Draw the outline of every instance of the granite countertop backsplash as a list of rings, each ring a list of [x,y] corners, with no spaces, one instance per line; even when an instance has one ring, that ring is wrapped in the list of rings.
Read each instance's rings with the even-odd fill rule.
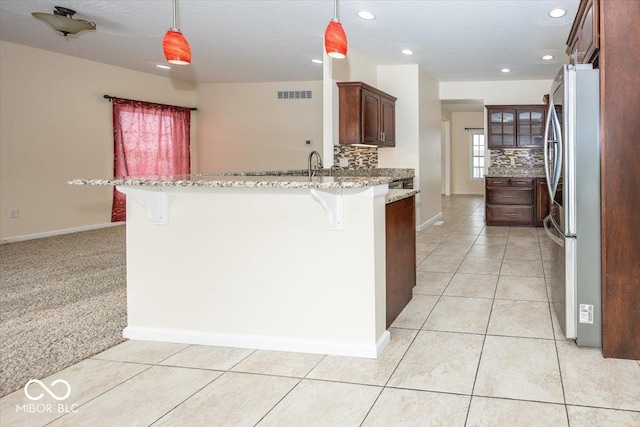
[[[542,178],[546,177],[545,176],[544,166],[490,166],[488,170],[486,177],[521,177]]]

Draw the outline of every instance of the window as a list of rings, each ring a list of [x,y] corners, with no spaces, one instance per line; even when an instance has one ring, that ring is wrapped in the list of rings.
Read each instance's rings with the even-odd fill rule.
[[[113,102],[114,138],[114,178],[161,176],[178,176],[190,173],[190,110],[186,108],[115,98]],[[126,220],[126,196],[114,188],[112,211],[112,222],[122,221]]]
[[[470,174],[472,179],[484,179],[485,157],[485,137],[483,132],[478,131],[470,132],[471,150],[471,163]]]

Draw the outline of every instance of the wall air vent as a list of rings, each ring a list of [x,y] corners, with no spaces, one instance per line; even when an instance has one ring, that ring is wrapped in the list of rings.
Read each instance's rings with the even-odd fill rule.
[[[308,91],[303,90],[303,91],[296,90],[298,91],[277,91],[277,99],[291,100],[296,99],[312,99],[312,91],[308,90]]]

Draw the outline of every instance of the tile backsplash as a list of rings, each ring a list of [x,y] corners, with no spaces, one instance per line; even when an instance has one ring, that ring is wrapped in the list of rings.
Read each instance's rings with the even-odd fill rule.
[[[490,153],[491,160],[489,165],[493,167],[516,166],[543,166],[544,164],[543,150],[537,149],[491,149]]]
[[[364,147],[348,145],[338,145],[334,147],[334,165],[342,168],[355,169],[370,169],[377,168],[378,164],[378,155],[376,147]],[[348,165],[343,167],[344,161],[341,164],[341,159],[346,159]]]

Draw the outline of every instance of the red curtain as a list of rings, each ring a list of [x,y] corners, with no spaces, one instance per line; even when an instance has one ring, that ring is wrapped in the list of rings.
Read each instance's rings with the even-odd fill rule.
[[[139,177],[169,177],[190,173],[190,109],[123,99],[113,98],[114,152],[114,178]],[[111,220],[114,222],[126,220],[126,196],[114,188]]]

